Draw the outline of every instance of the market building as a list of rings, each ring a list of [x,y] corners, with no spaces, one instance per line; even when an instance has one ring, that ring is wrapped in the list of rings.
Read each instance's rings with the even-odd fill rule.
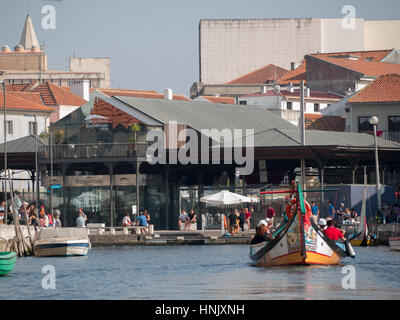
[[[181,209],[194,209],[201,214],[205,213],[199,202],[199,198],[216,190],[229,189],[246,193],[258,193],[260,188],[286,184],[297,177],[301,157],[306,160],[307,178],[310,184],[362,183],[363,167],[367,166],[369,183],[374,183],[374,139],[370,134],[306,130],[306,145],[301,144],[300,133],[297,127],[275,115],[263,107],[193,101],[142,98],[119,95],[108,96],[97,92],[92,92],[91,100],[51,126],[51,131],[57,139],[52,147],[46,145],[41,148],[39,162],[43,186],[52,187],[52,207],[60,209],[64,225],[74,225],[79,206],[83,208],[90,222],[102,222],[108,225],[120,225],[123,215],[135,209],[139,197],[139,210],[148,209],[155,229],[176,229],[178,216]],[[386,180],[396,186],[400,160],[400,144],[378,138],[381,169]]]

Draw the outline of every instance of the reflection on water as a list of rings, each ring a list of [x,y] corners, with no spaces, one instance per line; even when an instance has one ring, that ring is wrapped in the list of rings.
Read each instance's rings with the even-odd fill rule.
[[[390,251],[388,247],[364,248],[356,248],[357,260],[345,259],[343,263],[354,265],[356,270],[356,290],[344,290],[341,285],[343,277],[342,266],[299,266],[266,268],[253,266],[248,257],[248,246],[237,245],[235,246],[171,246],[149,247],[142,246],[106,247],[96,247],[85,257],[55,258],[39,258],[31,257],[19,259],[14,270],[8,277],[0,278],[0,296],[6,299],[171,299],[200,299],[204,300],[215,299],[357,299],[400,299],[400,279],[398,275],[400,268],[400,253]],[[42,290],[42,280],[44,276],[41,271],[44,265],[53,265],[56,270],[56,290]]]

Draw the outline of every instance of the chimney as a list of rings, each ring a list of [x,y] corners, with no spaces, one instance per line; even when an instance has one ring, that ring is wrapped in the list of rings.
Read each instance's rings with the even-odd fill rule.
[[[71,93],[72,93],[88,101],[89,101],[89,80],[77,80],[75,81],[71,81],[70,84],[70,89]]]
[[[164,99],[167,100],[172,100],[173,96],[173,94],[172,89],[168,88],[169,89],[164,89]]]
[[[262,86],[262,93],[267,93],[267,86]]]
[[[24,52],[25,50],[23,46],[21,45],[17,45],[14,49],[15,52]]]
[[[305,87],[304,89],[305,93],[304,91],[304,96],[309,98],[310,96],[310,88]]]
[[[11,50],[8,45],[4,45],[2,48],[2,52],[4,53],[9,52],[11,52]]]
[[[295,70],[295,62],[291,62],[291,69],[292,71]]]
[[[289,83],[288,87],[287,85],[287,91],[288,91],[292,93],[294,92],[294,87],[292,83]]]

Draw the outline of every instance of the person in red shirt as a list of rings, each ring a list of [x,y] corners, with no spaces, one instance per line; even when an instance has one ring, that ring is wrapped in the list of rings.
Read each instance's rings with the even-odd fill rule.
[[[335,227],[335,222],[334,220],[330,220],[326,222],[328,227],[324,230],[323,231],[326,236],[331,240],[336,241],[340,239],[343,241],[346,241],[346,239],[343,234],[341,230]]]
[[[275,215],[275,211],[272,206],[268,206],[266,215],[269,220],[270,218],[272,225],[273,223],[273,222]]]

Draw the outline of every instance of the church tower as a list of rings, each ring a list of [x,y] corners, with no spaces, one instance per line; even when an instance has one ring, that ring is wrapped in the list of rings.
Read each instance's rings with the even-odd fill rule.
[[[40,51],[40,46],[34,29],[32,21],[29,15],[29,13],[26,17],[24,26],[19,45],[23,47],[25,51]]]

